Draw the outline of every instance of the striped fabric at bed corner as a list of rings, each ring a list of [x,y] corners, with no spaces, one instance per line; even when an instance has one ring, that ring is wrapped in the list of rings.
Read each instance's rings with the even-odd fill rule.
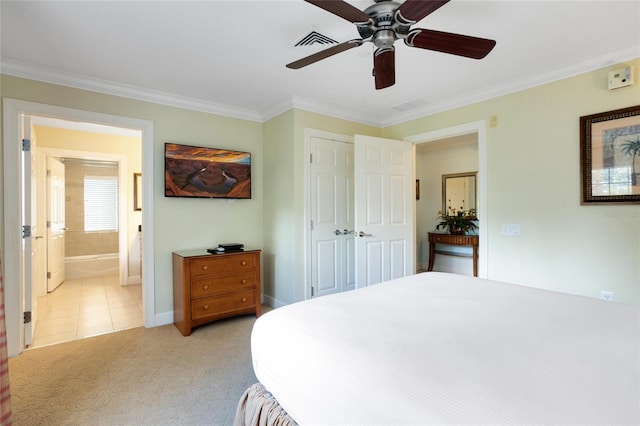
[[[9,377],[8,364],[8,358],[7,339],[5,319],[4,289],[2,269],[2,261],[0,255],[0,425],[5,426],[11,425],[11,403]]]

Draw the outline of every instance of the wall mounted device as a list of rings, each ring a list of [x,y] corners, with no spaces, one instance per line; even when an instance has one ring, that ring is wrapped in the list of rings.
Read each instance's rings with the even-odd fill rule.
[[[622,68],[612,71],[608,73],[608,89],[612,90],[628,86],[632,86],[634,83],[634,67],[630,66]]]

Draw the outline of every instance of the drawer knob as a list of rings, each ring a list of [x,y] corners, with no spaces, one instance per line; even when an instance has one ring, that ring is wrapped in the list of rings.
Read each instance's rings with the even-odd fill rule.
[[[205,271],[208,270],[208,266],[206,265],[205,265],[201,268]]]
[[[209,308],[209,306],[205,304],[204,306],[203,304],[203,309],[206,310],[210,309]]]
[[[246,296],[245,298],[244,296],[242,299],[242,302],[246,302],[247,300]]]
[[[244,266],[248,265],[247,264],[247,263],[244,259],[242,262],[241,260],[241,265]]]
[[[242,284],[246,284],[247,282],[247,280],[246,279],[242,279],[241,282]]]
[[[203,285],[203,289],[206,290],[208,290],[209,286],[207,285]]]

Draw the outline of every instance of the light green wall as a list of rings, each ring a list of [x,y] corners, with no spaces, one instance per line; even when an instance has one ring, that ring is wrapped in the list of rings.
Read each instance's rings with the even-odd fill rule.
[[[274,300],[289,301],[295,300],[294,274],[296,257],[294,251],[296,238],[300,234],[294,225],[294,185],[295,178],[292,173],[294,166],[294,135],[293,130],[294,114],[292,110],[267,121],[264,125],[264,214],[264,238],[265,252],[263,256],[264,294]]]
[[[640,205],[580,205],[579,117],[640,104],[640,84],[612,91],[607,90],[607,73],[621,65],[610,67],[534,88],[383,129],[382,136],[396,139],[497,116],[497,127],[487,127],[488,241],[488,258],[488,278],[594,297],[598,297],[601,289],[613,291],[617,301],[637,303],[640,295]],[[502,237],[500,228],[503,223],[520,223],[521,237]],[[640,59],[627,63],[640,70]]]
[[[212,246],[222,242],[239,241],[248,246],[263,247],[264,294],[277,303],[291,303],[304,298],[304,132],[307,128],[348,135],[360,134],[398,139],[456,125],[497,117],[498,125],[487,129],[488,181],[487,253],[489,278],[597,297],[601,289],[614,291],[619,301],[637,302],[640,273],[640,205],[580,206],[579,196],[580,184],[578,120],[579,116],[640,104],[640,85],[610,92],[605,88],[608,68],[383,129],[295,109],[262,123],[235,119],[7,76],[0,79],[2,96],[29,101],[154,121],[154,208],[156,313],[171,312],[172,306],[170,253],[175,250]],[[250,151],[252,155],[253,199],[236,201],[165,198],[163,194],[163,145],[165,141]],[[521,237],[500,236],[501,223],[519,223],[521,228]],[[631,63],[639,70],[640,61]]]
[[[153,184],[155,255],[155,305],[156,315],[173,312],[171,251],[215,246],[219,243],[239,241],[250,247],[263,247],[263,164],[262,123],[231,118],[82,90],[1,75],[1,96],[9,98],[152,121],[154,136],[153,160],[154,186]],[[252,200],[225,200],[170,198],[164,198],[164,141],[247,151],[252,153]]]

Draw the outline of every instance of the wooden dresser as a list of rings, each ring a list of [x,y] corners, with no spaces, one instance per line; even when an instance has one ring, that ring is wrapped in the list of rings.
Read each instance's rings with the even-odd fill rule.
[[[249,250],[220,254],[209,254],[205,249],[173,252],[173,278],[174,324],[184,336],[189,336],[194,327],[227,317],[246,314],[260,315],[260,250]]]

